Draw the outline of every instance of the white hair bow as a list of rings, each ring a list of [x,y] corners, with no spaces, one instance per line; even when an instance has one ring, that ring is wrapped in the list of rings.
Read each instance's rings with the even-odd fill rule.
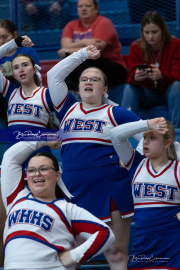
[[[37,69],[36,73],[38,77],[40,82],[40,86],[42,87],[42,77],[40,71],[41,71],[41,67],[39,65],[35,64],[35,65],[37,68]]]
[[[109,99],[108,100],[108,95],[106,92],[103,97],[103,103],[106,104],[112,105],[114,106],[118,106],[120,105],[114,102]]]
[[[63,181],[61,177],[60,178],[57,183],[58,183],[59,186],[65,195],[70,199],[75,196],[71,195],[71,194],[68,190]],[[62,169],[60,165],[59,164],[59,169],[61,175],[62,173]]]

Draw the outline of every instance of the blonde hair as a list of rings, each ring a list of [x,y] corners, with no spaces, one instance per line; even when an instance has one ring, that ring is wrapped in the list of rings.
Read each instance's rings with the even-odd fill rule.
[[[176,135],[175,130],[171,122],[167,121],[166,120],[167,124],[167,129],[168,129],[167,133],[163,135],[164,140],[166,140],[170,139],[171,141],[171,143],[167,150],[168,159],[175,160],[177,161],[177,156],[176,151],[174,145]]]
[[[104,80],[104,85],[108,87],[108,80],[106,74],[100,69],[96,67],[92,66],[93,67],[89,67],[85,69],[84,69],[80,75],[81,78],[82,73],[87,70],[90,69],[98,69],[96,70],[100,71],[100,73],[101,73]]]

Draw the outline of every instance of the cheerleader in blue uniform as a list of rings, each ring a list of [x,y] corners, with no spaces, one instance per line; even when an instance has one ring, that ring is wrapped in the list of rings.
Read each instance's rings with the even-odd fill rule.
[[[174,145],[175,135],[175,130],[170,122],[166,122],[164,118],[156,118],[156,119],[141,121],[137,123],[128,123],[114,128],[111,132],[111,138],[114,146],[119,157],[128,171],[132,182],[132,191],[134,202],[135,230],[134,248],[128,262],[128,269],[139,270],[155,270],[159,269],[168,270],[176,270],[180,269],[180,222],[180,164],[177,160],[177,157]],[[128,140],[128,138],[139,132],[144,132],[143,149],[144,157],[138,151],[134,150]]]
[[[47,75],[49,88],[52,101],[59,115],[61,135],[63,171],[62,178],[71,194],[73,195],[72,202],[86,209],[102,220],[106,221],[113,231],[116,237],[116,242],[104,253],[110,265],[111,270],[127,269],[127,261],[129,234],[131,218],[130,217],[133,213],[132,195],[130,189],[130,181],[127,171],[117,166],[118,157],[112,145],[110,138],[110,131],[113,127],[128,122],[139,121],[139,117],[129,111],[113,105],[105,96],[108,89],[107,79],[104,73],[100,70],[96,68],[89,68],[83,71],[79,79],[79,91],[82,102],[72,101],[65,82],[66,77],[79,65],[88,58],[92,59],[96,59],[100,56],[100,52],[95,46],[89,46],[74,53],[61,61],[49,71]]]

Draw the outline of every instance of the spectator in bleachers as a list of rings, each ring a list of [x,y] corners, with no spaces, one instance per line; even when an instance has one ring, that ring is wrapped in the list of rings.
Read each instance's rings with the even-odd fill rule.
[[[83,70],[93,65],[101,69],[106,75],[110,86],[115,86],[121,84],[125,82],[127,77],[127,70],[122,58],[121,50],[122,50],[120,42],[115,28],[112,22],[108,18],[104,17],[99,14],[98,5],[97,0],[78,0],[77,5],[78,14],[79,18],[68,23],[65,27],[62,34],[61,45],[61,49],[57,51],[60,58],[64,58],[68,55],[79,50],[81,48],[85,47],[89,45],[94,45],[101,50],[101,57],[95,61],[89,60],[83,63],[78,67],[67,77],[66,82],[70,90],[77,90],[78,79]]]
[[[21,15],[23,19],[24,23],[23,30],[28,31],[33,31],[49,29],[60,29],[64,27],[65,25],[69,20],[69,15],[68,17],[69,12],[68,7],[68,0],[43,0],[45,1],[39,0],[21,0],[21,2],[23,6],[22,14]]]
[[[128,84],[125,88],[122,103],[122,107],[132,111],[137,115],[139,112],[139,108],[145,109],[149,109],[158,105],[166,105],[168,108],[168,118],[173,124],[175,128],[180,127],[180,41],[178,38],[171,36],[165,23],[161,15],[154,11],[150,11],[145,14],[142,20],[141,27],[141,39],[133,42],[130,47],[129,54],[129,67]],[[146,67],[138,67],[139,64],[146,64]]]
[[[35,63],[39,65],[39,59],[37,53],[34,48],[30,47],[18,47],[13,50],[0,59],[0,64],[3,75],[14,83],[17,84],[17,81],[14,80],[13,73],[11,66],[11,62],[15,56],[21,53],[23,53],[27,54],[33,58],[35,62]],[[0,46],[6,43],[15,38],[17,38],[17,34],[18,35],[16,27],[13,22],[9,20],[4,19],[0,21]]]

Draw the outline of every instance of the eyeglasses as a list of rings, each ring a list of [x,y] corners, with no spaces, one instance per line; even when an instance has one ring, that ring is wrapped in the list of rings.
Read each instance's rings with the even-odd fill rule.
[[[48,174],[51,168],[52,169],[56,171],[56,169],[50,166],[46,165],[43,165],[38,168],[33,167],[29,167],[25,169],[27,177],[28,176],[34,176],[37,171],[42,175],[44,175],[42,176],[48,175]]]
[[[90,77],[92,78],[84,77],[80,77],[79,80],[80,83],[86,83],[89,81],[91,82],[89,83],[98,84],[100,83],[100,80],[104,85],[104,82],[100,79],[102,78],[96,77]]]

